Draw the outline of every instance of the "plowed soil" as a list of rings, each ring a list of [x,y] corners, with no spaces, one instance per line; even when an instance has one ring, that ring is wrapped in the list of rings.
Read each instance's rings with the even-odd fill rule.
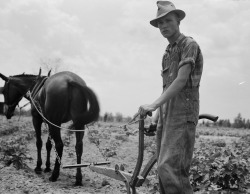
[[[59,179],[55,182],[49,182],[50,173],[36,174],[33,169],[35,168],[37,156],[36,145],[36,140],[34,131],[30,117],[21,117],[19,121],[17,116],[7,121],[4,117],[0,117],[1,122],[0,131],[0,194],[16,193],[38,193],[71,194],[82,193],[86,194],[91,193],[105,193],[114,194],[127,193],[125,184],[122,182],[97,173],[90,170],[89,167],[82,168],[83,180],[83,186],[74,186],[76,169],[61,169]],[[131,126],[126,130],[121,127],[119,123],[108,123],[100,122],[88,127],[83,140],[83,152],[82,163],[87,163],[108,161],[112,164],[106,166],[114,168],[115,164],[123,165],[126,171],[131,173],[135,167],[138,151],[138,132],[137,134],[138,123]],[[74,133],[70,133],[66,130],[62,130],[62,137],[64,144],[64,148],[62,162],[62,166],[76,164],[75,143],[75,137]],[[158,193],[157,188],[157,181],[155,171],[153,167],[151,174],[151,180],[147,185],[145,184],[137,189],[137,193]],[[153,155],[154,144],[154,137],[150,137],[145,139],[145,162]],[[43,169],[45,168],[46,154],[45,144],[48,136],[47,130],[44,125],[42,134],[43,144],[42,154],[43,158]],[[7,155],[5,151],[12,148],[10,147],[15,147],[12,155],[16,156],[16,162],[13,157]],[[53,169],[55,158],[55,152],[52,148],[51,155],[51,168]],[[22,155],[18,156],[19,152],[26,155]],[[65,124],[64,127],[66,127],[70,124]]]

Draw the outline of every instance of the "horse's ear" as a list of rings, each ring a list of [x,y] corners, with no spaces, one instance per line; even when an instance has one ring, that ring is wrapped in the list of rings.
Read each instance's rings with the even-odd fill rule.
[[[40,78],[41,76],[41,69],[40,67],[38,77],[36,78]]]
[[[51,71],[52,70],[49,71],[47,76],[50,77]]]
[[[9,78],[0,73],[0,76],[3,80],[7,82],[8,80],[9,82]]]
[[[0,87],[0,94],[3,94],[4,87]]]

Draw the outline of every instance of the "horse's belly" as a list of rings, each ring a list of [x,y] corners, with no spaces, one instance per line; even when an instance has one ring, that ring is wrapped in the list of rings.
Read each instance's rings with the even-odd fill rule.
[[[62,123],[65,123],[70,121],[71,120],[70,116],[63,118]]]

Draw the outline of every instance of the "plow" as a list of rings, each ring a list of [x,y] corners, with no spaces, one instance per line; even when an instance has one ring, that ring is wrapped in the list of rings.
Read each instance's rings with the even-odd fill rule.
[[[138,136],[139,140],[138,147],[138,154],[135,168],[133,172],[134,173],[125,172],[124,168],[122,165],[120,166],[116,164],[115,168],[105,167],[102,165],[107,165],[111,163],[107,161],[101,162],[88,163],[72,165],[67,165],[63,166],[64,169],[71,168],[77,168],[88,167],[93,171],[100,174],[104,175],[116,180],[121,181],[125,184],[127,190],[127,194],[136,194],[136,187],[140,187],[143,183],[148,182],[147,176],[152,168],[155,164],[157,161],[157,154],[155,153],[149,160],[146,164],[144,168],[142,170],[142,166],[144,155],[144,136],[154,136],[156,131],[156,128],[152,129],[149,127],[144,126],[144,119],[146,118],[140,115],[139,122],[139,132]],[[218,120],[218,116],[216,116],[208,114],[201,114],[200,116],[199,114],[199,119],[207,119],[211,121],[215,122]],[[133,121],[136,118],[134,117]]]

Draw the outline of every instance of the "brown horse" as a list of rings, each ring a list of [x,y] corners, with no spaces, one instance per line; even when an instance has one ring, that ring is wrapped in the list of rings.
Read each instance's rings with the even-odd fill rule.
[[[8,120],[12,117],[16,106],[23,97],[34,100],[35,104],[31,103],[31,111],[33,124],[36,134],[37,158],[37,165],[35,169],[36,174],[42,172],[41,164],[42,165],[41,151],[42,147],[41,130],[41,126],[44,121],[43,115],[48,122],[50,136],[54,140],[57,153],[60,159],[60,160],[56,159],[54,169],[49,180],[52,181],[56,181],[59,176],[60,167],[60,163],[63,151],[63,143],[61,137],[60,128],[61,124],[72,120],[73,124],[72,127],[76,130],[82,130],[82,131],[76,132],[76,144],[75,148],[77,157],[77,164],[81,164],[81,158],[83,150],[83,145],[82,141],[84,134],[83,129],[85,125],[97,120],[99,116],[99,104],[95,94],[78,75],[68,71],[57,73],[51,76],[41,76],[41,69],[38,76],[24,74],[7,77],[1,74],[0,76],[5,82],[4,88],[0,88],[0,93],[4,94],[5,102],[5,114]],[[46,167],[44,172],[48,172],[51,171],[50,166],[50,153],[52,145],[49,137],[46,143],[47,155]],[[77,168],[76,179],[75,185],[82,185],[82,177],[81,168]],[[31,99],[25,96],[28,90],[31,90]],[[43,116],[37,111],[36,107],[38,106]]]

